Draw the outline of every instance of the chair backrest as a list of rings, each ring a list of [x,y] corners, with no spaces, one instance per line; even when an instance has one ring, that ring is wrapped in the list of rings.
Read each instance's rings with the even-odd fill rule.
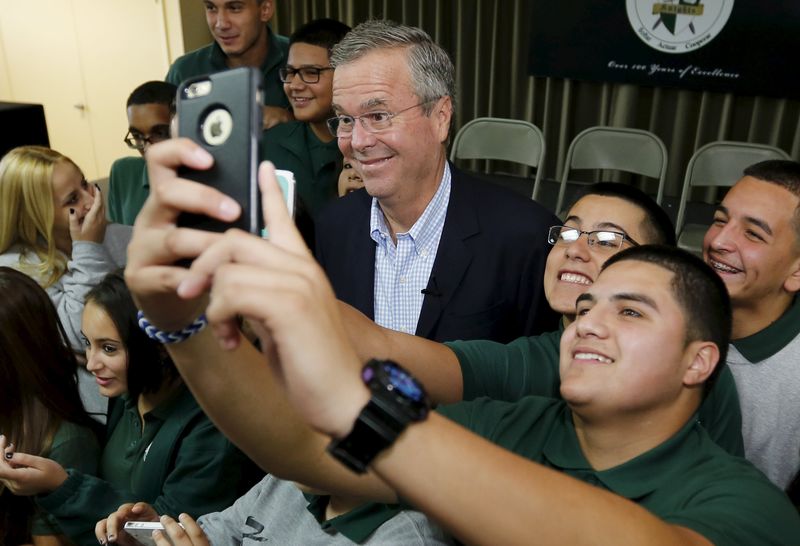
[[[569,174],[572,169],[608,169],[624,171],[651,177],[658,180],[657,202],[661,204],[668,160],[666,147],[658,136],[648,131],[628,128],[606,127],[591,127],[578,134],[570,145],[565,161],[556,208],[559,212],[562,207]]]
[[[502,160],[521,164],[536,168],[536,174],[532,196],[533,200],[537,197],[540,183],[545,150],[544,138],[540,129],[530,122],[518,120],[485,117],[474,119],[463,126],[454,137],[450,160],[463,159]]]
[[[729,141],[715,141],[701,147],[693,154],[688,163],[684,179],[676,222],[676,233],[680,234],[683,224],[686,207],[691,192],[691,188],[696,186],[715,187],[732,186],[743,176],[743,172],[746,167],[761,161],[773,159],[791,159],[785,151],[775,147],[761,144]]]

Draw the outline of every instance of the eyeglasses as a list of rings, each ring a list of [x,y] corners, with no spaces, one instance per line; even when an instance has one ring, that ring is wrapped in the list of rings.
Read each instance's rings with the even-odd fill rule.
[[[169,125],[159,125],[154,127],[149,135],[143,135],[139,133],[133,133],[129,130],[125,137],[124,141],[129,148],[135,149],[141,151],[149,144],[154,144],[166,140],[170,138],[170,129]]]
[[[294,77],[298,74],[303,82],[309,84],[318,83],[320,79],[320,73],[327,70],[333,70],[333,67],[303,67],[298,69],[285,67],[279,69],[279,74],[280,80],[284,83],[288,83],[292,81]]]
[[[341,115],[331,118],[326,121],[329,130],[333,136],[340,138],[345,138],[351,136],[357,119],[368,133],[376,133],[390,128],[392,124],[392,119],[407,111],[427,104],[435,101],[442,97],[437,97],[411,106],[394,113],[382,111],[371,112],[357,116]]]
[[[588,245],[596,249],[610,251],[619,249],[626,242],[634,246],[639,246],[639,244],[626,234],[615,231],[605,230],[583,231],[573,227],[567,226],[553,226],[549,228],[548,237],[548,243],[552,245],[567,246],[577,241],[581,235],[587,235],[587,239]]]

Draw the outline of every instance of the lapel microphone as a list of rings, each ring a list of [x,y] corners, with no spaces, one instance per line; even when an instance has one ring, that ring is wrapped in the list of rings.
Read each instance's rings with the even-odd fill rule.
[[[421,293],[426,296],[441,297],[442,293],[437,289],[437,284],[435,279],[436,278],[432,276],[430,280],[429,284],[426,288],[421,290]]]

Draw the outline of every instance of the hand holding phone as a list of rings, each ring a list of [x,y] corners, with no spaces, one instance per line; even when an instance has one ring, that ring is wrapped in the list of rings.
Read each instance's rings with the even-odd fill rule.
[[[188,137],[199,144],[213,156],[214,164],[209,170],[179,169],[180,176],[212,186],[236,200],[242,208],[242,213],[237,221],[230,223],[221,222],[202,215],[182,214],[177,221],[179,225],[220,232],[235,227],[258,234],[263,226],[256,175],[257,151],[262,129],[261,114],[262,76],[255,68],[243,67],[213,74],[191,78],[183,82],[178,88],[177,102],[178,136]]]
[[[168,541],[173,544],[162,523],[158,522],[128,521],[124,527],[124,531],[133,538],[144,546],[156,546],[156,543],[152,536],[153,531],[159,530]],[[179,523],[182,528],[183,524]]]

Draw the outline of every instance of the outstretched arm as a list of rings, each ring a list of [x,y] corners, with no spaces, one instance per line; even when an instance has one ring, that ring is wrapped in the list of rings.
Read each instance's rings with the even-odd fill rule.
[[[253,310],[264,308],[284,323],[275,331],[296,331],[301,336],[264,336],[264,346],[302,354],[309,362],[322,369],[331,357],[358,368],[358,359],[347,343],[325,343],[331,331],[344,338],[330,288],[283,208],[287,225],[269,225],[271,241],[233,230],[226,235],[175,227],[179,211],[201,213],[228,221],[239,215],[239,204],[210,187],[176,177],[176,168],[184,164],[194,168],[210,168],[212,158],[189,140],[177,139],[154,145],[147,154],[152,193],[138,217],[130,247],[126,281],[145,316],[158,328],[168,331],[180,330],[202,313],[208,301],[207,278],[195,272],[205,264],[211,264],[213,276],[222,275],[228,267],[239,267],[242,274],[226,286],[218,285],[211,294],[207,313],[221,342],[208,329],[183,342],[167,346],[173,360],[201,406],[223,432],[266,471],[334,493],[393,501],[394,493],[374,476],[356,477],[325,454],[328,438],[310,429],[293,409],[283,392],[287,379],[274,350],[263,355],[239,335],[234,318],[242,314],[257,326],[263,318]],[[311,277],[325,297],[315,296],[335,311],[318,314],[321,319],[304,324],[293,315],[280,311],[298,290],[311,284]],[[264,207],[284,207],[274,176],[261,174],[275,184],[264,198]],[[191,272],[174,264],[179,258],[196,258]],[[245,257],[257,260],[259,266],[242,263]],[[348,402],[362,407],[366,400]],[[233,303],[239,307],[230,315]]]

